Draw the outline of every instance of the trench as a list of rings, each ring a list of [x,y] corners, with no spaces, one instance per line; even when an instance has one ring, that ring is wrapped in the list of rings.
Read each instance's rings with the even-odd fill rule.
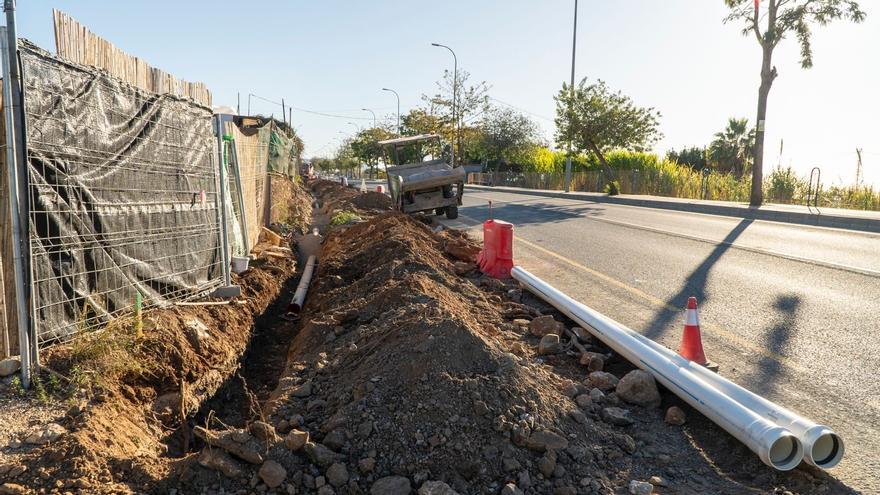
[[[255,319],[247,348],[240,358],[237,370],[229,376],[215,393],[201,404],[198,410],[188,416],[186,423],[165,440],[169,457],[180,458],[198,452],[205,446],[204,442],[192,434],[193,427],[206,425],[242,428],[257,420],[268,421],[268,412],[263,410],[263,405],[277,386],[284,372],[290,345],[299,332],[303,324],[302,320],[285,316],[287,309],[301,279],[308,255],[321,248],[307,235],[295,233],[292,244],[297,258],[296,273],[285,281],[278,295],[260,316]],[[326,215],[321,215],[317,200],[312,200],[313,221],[308,229],[309,233],[316,228],[323,232],[327,224]]]

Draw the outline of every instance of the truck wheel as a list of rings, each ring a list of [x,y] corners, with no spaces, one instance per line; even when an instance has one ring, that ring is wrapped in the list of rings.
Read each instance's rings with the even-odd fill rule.
[[[453,219],[457,219],[458,217],[458,207],[456,206],[448,206],[446,209],[446,217],[451,220]]]
[[[446,212],[446,208],[436,208],[435,211],[435,215],[437,216],[441,216],[445,214]]]

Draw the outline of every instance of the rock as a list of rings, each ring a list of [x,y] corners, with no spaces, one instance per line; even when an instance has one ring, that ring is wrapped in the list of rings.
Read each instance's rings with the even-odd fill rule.
[[[373,431],[374,425],[372,421],[365,421],[358,426],[357,432],[358,438],[365,439],[369,437]]]
[[[659,406],[661,399],[654,377],[648,372],[641,370],[633,370],[620,379],[615,389],[617,396],[626,402],[645,407],[655,407]]]
[[[516,484],[512,483],[507,483],[501,490],[500,495],[523,495],[523,491],[518,488]]]
[[[538,430],[531,433],[526,442],[526,446],[531,449],[541,452],[549,450],[558,450],[567,448],[568,442],[565,438],[553,432],[546,430]]]
[[[320,495],[333,495],[336,493],[330,485],[324,485],[319,488],[318,487],[317,494]]]
[[[595,388],[590,391],[589,396],[591,400],[595,403],[599,403],[603,401],[605,397],[605,395],[602,391],[597,388]]]
[[[538,354],[542,355],[555,354],[560,351],[560,340],[558,335],[554,334],[547,334],[541,338],[538,348]]]
[[[580,359],[580,364],[587,366],[590,372],[597,371],[601,371],[604,369],[604,365],[605,357],[601,354],[587,351],[582,353]]]
[[[425,481],[418,490],[418,495],[459,495],[458,493],[445,483],[440,481]]]
[[[554,489],[553,495],[576,495],[577,491],[574,487],[568,486],[559,486]]]
[[[272,460],[266,460],[258,471],[259,478],[270,488],[275,488],[281,485],[287,474],[286,470],[278,463]]]
[[[48,423],[40,430],[32,433],[25,438],[24,442],[29,444],[38,445],[43,445],[55,441],[68,431],[66,429],[56,423]]]
[[[308,381],[296,388],[292,393],[293,396],[299,398],[304,398],[310,396],[312,393],[312,381]]]
[[[527,351],[526,347],[523,343],[519,342],[515,342],[510,345],[509,352],[517,356],[522,356],[526,355]]]
[[[528,489],[531,485],[531,478],[527,470],[524,470],[519,473],[517,480],[517,484],[524,489]]]
[[[330,466],[337,459],[338,455],[330,449],[323,445],[311,442],[307,442],[304,447],[305,453],[312,463],[322,467]]]
[[[477,245],[460,240],[456,239],[447,242],[444,247],[445,252],[455,259],[468,263],[473,263],[480,251],[479,247]]]
[[[665,416],[665,423],[672,425],[683,425],[686,421],[686,413],[680,408],[676,406],[672,406],[667,409]]]
[[[586,424],[588,420],[585,414],[581,411],[577,409],[573,409],[569,411],[568,415],[579,424]]]
[[[513,458],[506,457],[502,459],[502,466],[505,472],[511,472],[519,470],[521,468],[521,464],[517,460]]]
[[[368,457],[359,460],[358,464],[358,468],[361,473],[364,474],[370,473],[374,470],[376,461],[373,457]]]
[[[477,265],[474,263],[462,261],[456,261],[453,265],[453,270],[456,275],[462,276],[474,271],[477,269]]]
[[[249,432],[257,439],[270,444],[276,443],[279,439],[273,426],[263,421],[256,421],[248,427]]]
[[[529,327],[530,323],[530,320],[521,318],[517,318],[512,321],[513,324],[520,327]]]
[[[630,494],[635,495],[649,495],[653,493],[653,485],[649,483],[636,480],[631,480],[628,486]]]
[[[482,416],[489,412],[489,409],[487,405],[484,401],[479,400],[474,402],[474,410],[477,415]]]
[[[378,479],[374,482],[370,489],[370,495],[407,495],[411,493],[411,485],[408,478],[400,476],[389,476]]]
[[[529,330],[534,336],[541,337],[551,334],[559,335],[563,334],[565,326],[562,323],[557,321],[550,315],[545,315],[533,319],[529,324]]]
[[[339,452],[344,446],[346,441],[346,437],[345,432],[342,428],[337,428],[326,435],[323,440],[322,443],[327,447],[334,451]]]
[[[309,432],[294,429],[288,433],[284,440],[285,446],[292,451],[299,451],[309,442]]]
[[[653,476],[649,479],[649,483],[655,486],[665,487],[668,486],[668,482],[663,478],[659,476]]]
[[[193,429],[194,435],[200,438],[209,445],[220,448],[235,456],[252,464],[262,464],[264,459],[261,454],[254,449],[246,442],[250,437],[247,432],[240,430],[231,430],[217,431],[205,429],[204,427],[198,426]]]
[[[589,380],[592,386],[604,392],[615,388],[619,381],[613,374],[602,371],[594,371],[589,374]]]
[[[5,377],[13,374],[14,373],[18,372],[21,367],[20,359],[16,358],[8,358],[0,360],[0,377]]]
[[[593,401],[590,395],[584,394],[576,396],[575,401],[580,408],[585,409],[592,409]]]
[[[215,470],[220,472],[229,478],[238,478],[242,472],[241,468],[237,462],[223,450],[215,448],[207,447],[201,451],[198,459],[198,463],[205,468]]]
[[[592,334],[583,328],[578,326],[576,326],[571,328],[571,332],[578,338],[578,340],[585,344],[589,344],[593,342],[593,338]]]
[[[620,426],[626,426],[630,425],[634,422],[629,416],[629,412],[628,410],[616,407],[607,407],[602,409],[601,416],[604,421],[610,424]]]
[[[538,460],[537,464],[539,470],[544,477],[548,479],[552,476],[556,468],[556,456],[551,452],[546,453]]]
[[[8,482],[0,485],[0,494],[7,495],[22,495],[26,493],[26,488],[20,485],[13,483]]]
[[[326,475],[328,482],[335,487],[338,488],[348,483],[349,478],[349,474],[345,465],[340,463],[333,463],[327,471]]]

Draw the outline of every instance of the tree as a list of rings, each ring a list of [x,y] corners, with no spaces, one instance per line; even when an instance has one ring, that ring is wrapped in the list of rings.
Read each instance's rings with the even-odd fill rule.
[[[367,163],[370,167],[370,177],[374,176],[373,171],[382,157],[382,148],[377,142],[395,137],[391,130],[381,127],[374,127],[361,130],[352,138],[351,145],[352,155],[361,162]]]
[[[483,156],[489,161],[494,162],[499,166],[503,163],[522,161],[533,148],[538,144],[539,138],[538,126],[526,116],[509,108],[493,107],[487,113],[481,122],[482,136],[480,147]]]
[[[480,117],[488,108],[488,97],[489,85],[484,81],[468,87],[466,84],[471,74],[467,71],[459,68],[457,80],[456,124],[459,131]],[[443,127],[452,131],[448,142],[453,143],[456,130],[452,124],[453,72],[446,70],[442,79],[436,83],[438,92],[431,96],[422,94],[422,100],[430,106],[429,114],[440,116],[445,124]],[[458,132],[458,141],[454,144],[460,162],[464,156],[463,141],[463,132]]]
[[[700,147],[694,146],[689,148],[686,147],[679,150],[672,149],[667,152],[667,159],[689,167],[695,170],[700,171],[707,167],[708,163],[706,158],[707,152],[706,147]]]
[[[765,126],[768,96],[773,82],[778,74],[776,67],[772,64],[773,51],[788,33],[794,33],[800,46],[802,68],[806,69],[812,67],[811,24],[826,25],[833,20],[843,19],[858,23],[866,17],[855,0],[767,0],[768,7],[766,15],[767,25],[766,31],[761,32],[760,0],[724,0],[731,11],[724,22],[735,22],[742,21],[745,25],[743,31],[744,35],[754,34],[762,50],[761,80],[758,93],[757,129],[753,151],[751,205],[758,206],[763,203],[763,157]]]
[[[610,180],[613,175],[604,155],[611,149],[619,148],[634,151],[645,151],[662,136],[658,129],[660,113],[652,108],[644,108],[636,106],[631,99],[620,92],[612,92],[601,79],[590,85],[585,77],[572,92],[565,82],[555,99],[557,108],[556,125],[556,139],[559,146],[564,147],[571,135],[573,147],[579,152],[593,153],[598,159]]]
[[[743,176],[748,170],[753,152],[756,132],[755,128],[749,127],[747,118],[730,118],[725,129],[715,134],[713,140],[708,147],[708,157],[719,171],[732,173],[738,178]]]

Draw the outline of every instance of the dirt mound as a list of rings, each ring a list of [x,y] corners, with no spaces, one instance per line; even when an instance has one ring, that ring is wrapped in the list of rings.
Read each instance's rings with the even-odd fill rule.
[[[318,278],[303,315],[307,322],[292,344],[287,373],[271,402],[274,419],[303,424],[321,452],[326,445],[335,460],[357,475],[347,486],[348,492],[367,491],[379,477],[403,475],[418,485],[427,480],[442,480],[464,493],[474,493],[476,486],[497,490],[501,480],[539,483],[536,462],[572,470],[560,479],[575,486],[582,477],[592,477],[598,485],[610,484],[599,466],[624,457],[633,439],[600,423],[580,423],[569,415],[574,406],[560,402],[563,380],[508,352],[510,338],[518,337],[520,329],[505,320],[505,314],[529,313],[527,309],[482,291],[473,281],[455,275],[456,259],[443,254],[450,236],[434,234],[429,227],[407,216],[389,213],[331,235],[325,242]],[[310,461],[287,456],[288,470],[300,469]]]
[[[311,187],[318,201],[320,208],[320,213],[331,217],[338,212],[345,211],[357,211],[363,217],[368,217],[384,211],[390,210],[392,206],[390,198],[384,194],[373,191],[361,194],[357,189],[344,186],[336,182],[325,180],[317,180],[312,183]]]

